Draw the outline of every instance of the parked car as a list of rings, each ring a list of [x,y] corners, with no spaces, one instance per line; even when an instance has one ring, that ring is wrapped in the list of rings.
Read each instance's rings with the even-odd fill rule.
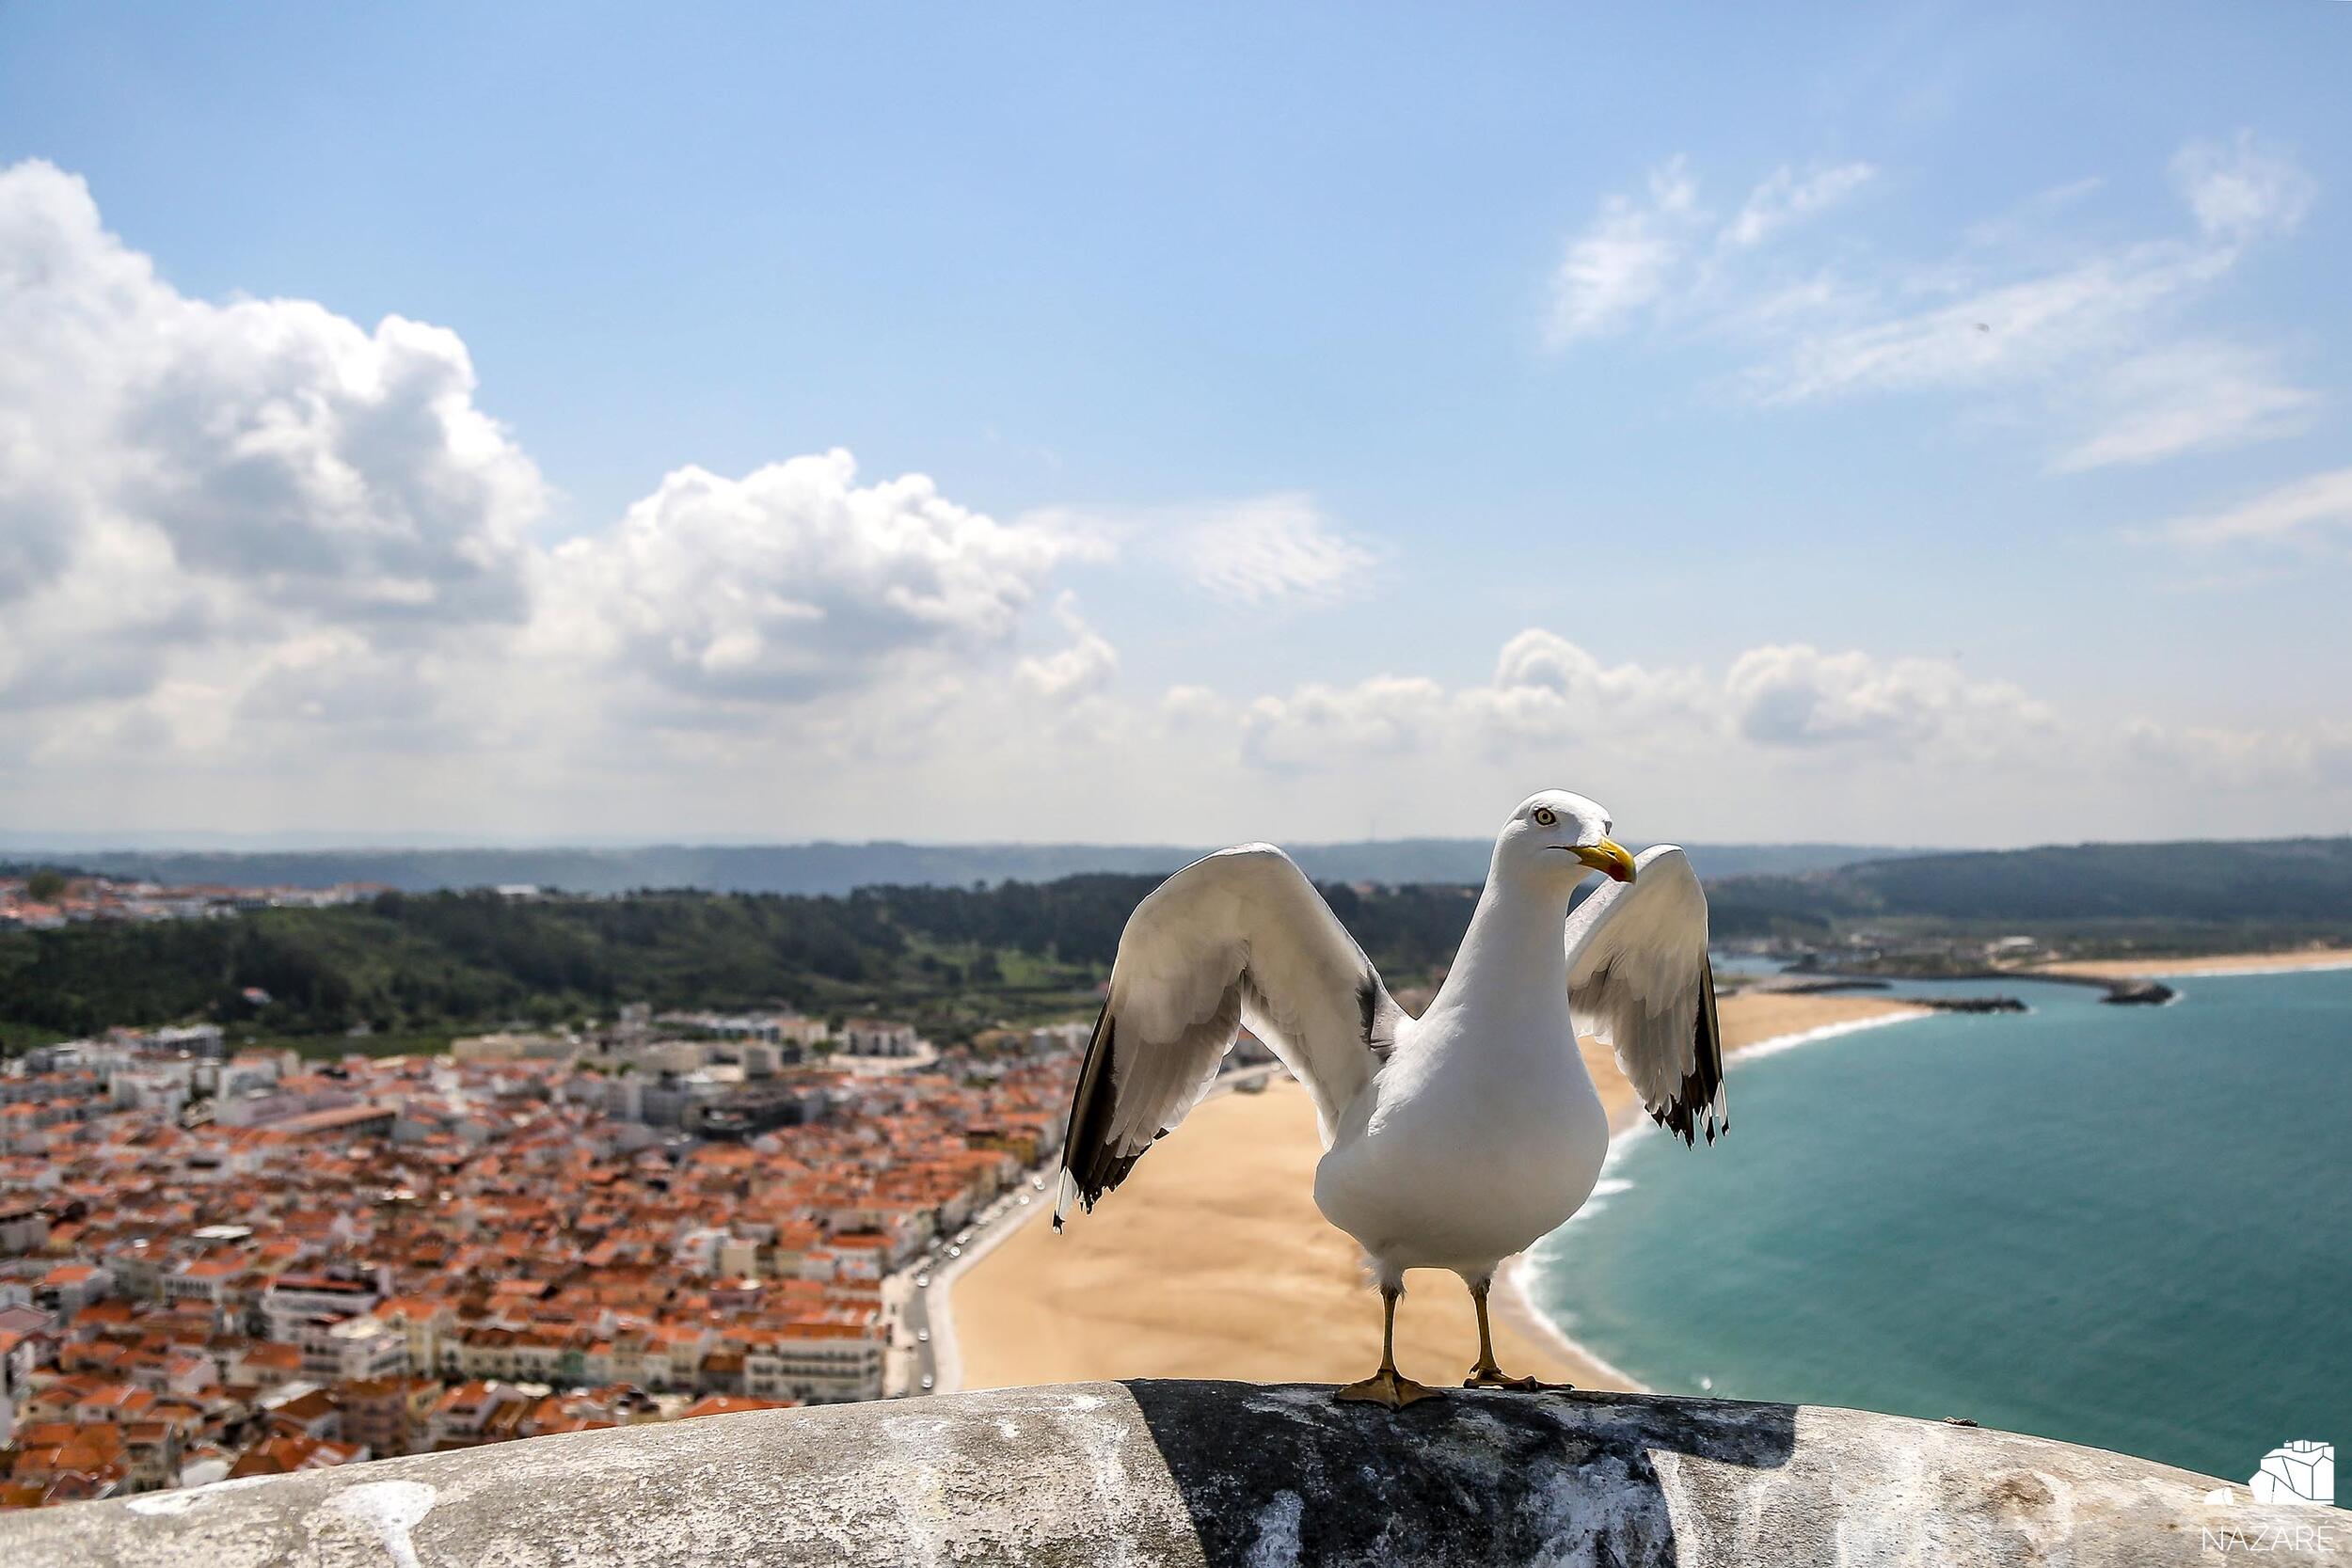
[[[918,1274],[915,1279],[915,1284],[918,1289],[928,1288],[930,1283],[930,1276],[928,1273]]]

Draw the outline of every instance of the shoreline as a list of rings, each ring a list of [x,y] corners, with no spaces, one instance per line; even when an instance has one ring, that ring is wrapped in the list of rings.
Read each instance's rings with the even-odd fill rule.
[[[1353,1244],[1311,1208],[1311,1171],[1322,1151],[1302,1089],[1279,1073],[1263,1096],[1214,1095],[1096,1218],[1077,1214],[1061,1236],[1034,1223],[1049,1205],[1039,1204],[933,1286],[930,1307],[942,1390],[1139,1376],[1206,1376],[1267,1381],[1347,1381],[1377,1356],[1378,1311],[1368,1307]],[[1726,1069],[1826,1038],[1934,1015],[1880,992],[1790,994],[1752,989],[1724,1000]],[[1498,1356],[1509,1370],[1590,1387],[1641,1391],[1641,1385],[1549,1319],[1532,1298],[1529,1258],[1525,1254],[1505,1263],[1491,1297]],[[1424,1375],[1476,1343],[1467,1294],[1435,1281],[1413,1291],[1397,1324],[1399,1362]],[[2352,948],[2120,962],[2079,959],[2067,965],[2102,980],[2273,974],[2352,967]],[[1606,1047],[1580,1041],[1611,1120],[1613,1161],[1652,1129]],[[2021,968],[2002,973],[2018,979],[2071,977]]]
[[[2352,969],[2352,948],[2321,948],[2257,953],[2208,955],[2163,958],[2072,960],[2010,972],[2022,977],[2070,978],[2128,983],[2134,980],[2269,975]]]
[[[1378,1359],[1380,1314],[1363,1284],[1357,1246],[1312,1208],[1312,1172],[1323,1152],[1303,1089],[1280,1078],[1263,1095],[1220,1095],[1202,1104],[1095,1217],[1076,1216],[1062,1235],[1025,1222],[954,1279],[949,1297],[933,1296],[934,1344],[943,1303],[952,1320],[961,1385],[974,1388],[1138,1376],[1203,1376],[1266,1381],[1349,1382]],[[1562,1335],[1526,1305],[1506,1266],[1492,1299],[1497,1356],[1510,1371],[1599,1388],[1631,1388],[1631,1381]],[[1748,995],[1724,999],[1726,1057],[1867,1020],[1914,1017],[1915,1010],[1877,997]],[[1477,1340],[1470,1296],[1453,1281],[1416,1274],[1396,1327],[1398,1361],[1414,1376],[1468,1366]],[[1581,1043],[1613,1129],[1621,1132],[1642,1114],[1610,1051],[1588,1040]]]
[[[1493,1305],[1532,1337],[1549,1341],[1565,1358],[1581,1362],[1604,1373],[1624,1391],[1643,1394],[1654,1391],[1570,1334],[1536,1303],[1528,1284],[1534,1254],[1533,1248],[1509,1259],[1497,1276],[1502,1289],[1494,1294]],[[1937,1016],[1935,1010],[1888,1001],[1889,1011],[1762,1037],[1726,1050],[1725,1075],[1736,1066],[1772,1056],[1815,1042]],[[1654,1122],[1644,1120],[1640,1105],[1629,1102],[1611,1109],[1611,1146],[1599,1178],[1604,1183],[1624,1151],[1659,1130]]]

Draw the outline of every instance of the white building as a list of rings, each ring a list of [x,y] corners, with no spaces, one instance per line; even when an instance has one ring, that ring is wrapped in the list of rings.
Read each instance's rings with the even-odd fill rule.
[[[919,1044],[914,1027],[908,1023],[871,1018],[852,1018],[845,1021],[841,1037],[842,1051],[852,1055],[900,1057],[917,1054]]]
[[[754,1398],[787,1399],[811,1402],[838,1402],[873,1400],[882,1397],[885,1345],[880,1325],[800,1323],[746,1349],[744,1392]]]

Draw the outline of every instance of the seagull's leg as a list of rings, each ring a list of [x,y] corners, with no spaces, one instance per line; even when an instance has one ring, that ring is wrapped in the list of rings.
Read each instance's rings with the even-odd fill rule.
[[[1529,1391],[1571,1388],[1567,1384],[1547,1384],[1533,1378],[1511,1378],[1502,1371],[1494,1358],[1488,1312],[1489,1277],[1469,1282],[1476,1311],[1480,1340],[1479,1360],[1463,1385],[1467,1388],[1489,1387]]]
[[[1395,1410],[1435,1394],[1437,1390],[1402,1377],[1394,1364],[1393,1331],[1397,1300],[1402,1293],[1401,1287],[1384,1283],[1380,1286],[1384,1306],[1383,1354],[1380,1368],[1372,1377],[1338,1389],[1336,1398],[1343,1402],[1360,1402],[1380,1403]]]

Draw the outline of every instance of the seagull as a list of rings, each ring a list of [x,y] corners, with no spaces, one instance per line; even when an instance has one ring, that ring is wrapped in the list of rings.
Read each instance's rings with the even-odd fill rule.
[[[1690,1146],[1729,1130],[1704,893],[1682,848],[1659,845],[1635,857],[1613,839],[1611,814],[1585,796],[1549,789],[1522,801],[1498,835],[1485,888],[1445,983],[1418,1020],[1404,1013],[1363,952],[1296,864],[1274,845],[1228,847],[1179,870],[1137,906],[1122,930],[1106,995],[1075,1086],[1054,1224],[1058,1232],[1073,1201],[1090,1211],[1207,1092],[1240,1028],[1248,1026],[1308,1090],[1324,1147],[1312,1193],[1324,1218],[1359,1243],[1384,1304],[1381,1366],[1337,1396],[1400,1408],[1436,1392],[1401,1375],[1394,1362],[1394,1317],[1408,1269],[1441,1269],[1459,1275],[1475,1302],[1481,1344],[1465,1387],[1546,1388],[1497,1367],[1486,1309],[1497,1267],[1571,1218],[1592,1194],[1610,1144],[1608,1119],[1577,1042],[1580,1032],[1608,1042],[1651,1117]],[[1570,913],[1573,890],[1594,871],[1609,879]]]

